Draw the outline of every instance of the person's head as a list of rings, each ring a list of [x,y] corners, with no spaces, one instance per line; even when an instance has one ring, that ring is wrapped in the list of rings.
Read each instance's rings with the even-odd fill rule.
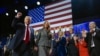
[[[35,35],[38,35],[38,30],[36,30],[35,33]]]
[[[6,38],[9,39],[12,37],[12,34],[8,34],[10,35]]]
[[[73,38],[75,41],[79,39],[77,35],[76,34]]]
[[[2,44],[1,40],[0,42],[0,46]]]
[[[82,28],[81,34],[83,34],[87,33],[87,30],[83,29]]]
[[[62,27],[60,25],[58,28],[60,32],[62,28]]]
[[[24,20],[24,23],[28,25],[31,23],[31,17],[30,16],[26,16]]]
[[[59,37],[63,37],[64,36],[64,32],[63,31],[59,31],[58,35],[59,33]]]
[[[73,32],[73,28],[71,27],[69,27],[69,33],[72,34]]]
[[[96,23],[92,21],[93,22],[89,22],[89,28],[90,30],[96,28]]]
[[[47,21],[45,21],[43,27],[45,29],[49,30],[50,28],[50,23]]]
[[[22,12],[18,12],[17,15],[17,16],[21,17],[22,16]]]
[[[9,34],[10,39],[12,36],[12,34]]]

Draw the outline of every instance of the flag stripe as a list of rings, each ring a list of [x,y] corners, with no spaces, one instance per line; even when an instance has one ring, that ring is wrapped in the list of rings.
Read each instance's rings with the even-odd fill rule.
[[[64,1],[52,4],[46,6],[45,9],[47,9],[58,6],[62,4],[68,3],[72,1],[70,0],[66,0]]]
[[[52,25],[51,23],[50,27],[53,28],[66,25],[72,24],[72,19],[71,21],[64,22],[62,23],[54,24]],[[43,26],[44,25],[37,27],[35,27],[33,26],[34,29],[37,30],[41,29]]]
[[[53,11],[48,13],[45,13],[45,15],[49,15],[55,13],[62,11],[69,10],[72,8],[70,7],[66,8],[65,6],[64,8],[60,8],[60,11],[58,7],[57,9],[59,10],[54,10],[54,13]]]
[[[65,19],[56,21],[50,23],[51,25],[64,22],[73,20],[70,18],[69,19]],[[43,26],[43,24],[39,24],[39,25],[32,26],[34,27],[38,27]],[[50,22],[50,21],[49,20],[49,22]]]
[[[48,20],[50,23],[55,22],[61,20],[72,18],[72,15],[69,15],[60,17],[54,19]],[[32,26],[38,26],[43,24],[43,22],[38,22],[40,23],[36,23]]]
[[[62,14],[66,14],[70,12],[72,12],[72,10],[67,10],[63,11],[58,12],[60,13],[49,14],[51,15],[46,15],[45,18],[48,18],[58,16]]]
[[[32,10],[30,10],[29,15],[33,17],[32,20],[34,20],[32,24],[29,26],[31,26],[36,30],[38,30],[42,28],[43,27],[43,23],[47,20],[49,23],[50,21],[50,24],[51,30],[56,27],[63,26],[63,27],[66,26],[72,25],[72,13],[71,0],[64,0],[62,1],[56,2],[48,5],[42,6],[39,7]]]
[[[53,19],[47,21],[51,22],[50,23],[63,20],[68,19],[72,17],[72,15],[69,15],[65,16]]]
[[[62,27],[66,27],[67,25],[67,27],[73,24],[71,22],[70,24],[62,25]],[[43,28],[43,26],[36,28],[32,27],[35,29],[33,30],[38,30]],[[54,30],[54,28],[58,28],[60,26],[54,26],[56,27],[51,27],[51,30]]]
[[[57,8],[61,8],[64,7],[64,8],[71,7],[71,3],[69,2],[70,3],[63,4],[59,6],[54,7],[47,9],[45,7],[46,12],[44,13],[48,13],[48,10],[52,10],[56,8],[57,11]],[[67,6],[65,6],[65,5],[66,5]]]
[[[71,11],[70,13],[58,15],[58,16],[47,18],[44,20],[49,20],[57,18],[66,16],[71,15],[72,15]]]

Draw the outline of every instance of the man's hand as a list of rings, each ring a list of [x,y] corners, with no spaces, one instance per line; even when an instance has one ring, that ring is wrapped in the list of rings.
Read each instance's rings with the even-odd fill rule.
[[[82,33],[82,37],[84,37],[84,39],[87,35],[87,33]]]
[[[20,13],[19,11],[15,17],[19,19],[20,19],[20,18],[22,15],[21,11]]]
[[[76,36],[72,37],[74,38],[74,41],[78,40],[78,37]]]
[[[95,29],[90,29],[90,33],[94,33],[95,31]]]
[[[50,49],[49,54],[50,56],[52,52],[52,49]]]
[[[87,31],[85,30],[83,31],[82,32],[82,37],[84,37],[84,39],[87,35]]]
[[[38,47],[35,46],[34,49],[36,51],[38,51]]]

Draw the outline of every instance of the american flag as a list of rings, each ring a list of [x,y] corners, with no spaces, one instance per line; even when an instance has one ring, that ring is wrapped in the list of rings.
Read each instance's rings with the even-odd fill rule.
[[[32,21],[31,26],[36,30],[38,30],[42,28],[43,26],[44,21],[46,20],[50,22],[50,26],[52,29],[60,26],[67,26],[72,25],[72,13],[71,4],[71,0],[62,0],[64,1],[60,1],[53,3],[52,3],[48,5],[38,7],[33,9],[29,11],[28,15],[32,17]]]

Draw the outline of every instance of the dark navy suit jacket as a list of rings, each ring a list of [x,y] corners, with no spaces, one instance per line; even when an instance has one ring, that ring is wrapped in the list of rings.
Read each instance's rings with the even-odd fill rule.
[[[30,30],[31,34],[29,35],[31,35],[30,39],[30,43],[27,45],[24,43],[23,38],[24,40],[25,28],[25,24],[19,22],[19,20],[15,18],[12,23],[12,27],[16,29],[16,31],[15,35],[10,44],[8,47],[10,49],[14,50],[15,51],[22,52],[33,47],[35,45],[34,36],[34,31],[32,27],[30,27]]]
[[[67,55],[66,50],[66,38],[64,37],[63,36],[57,44],[57,52],[58,56],[66,56]]]

